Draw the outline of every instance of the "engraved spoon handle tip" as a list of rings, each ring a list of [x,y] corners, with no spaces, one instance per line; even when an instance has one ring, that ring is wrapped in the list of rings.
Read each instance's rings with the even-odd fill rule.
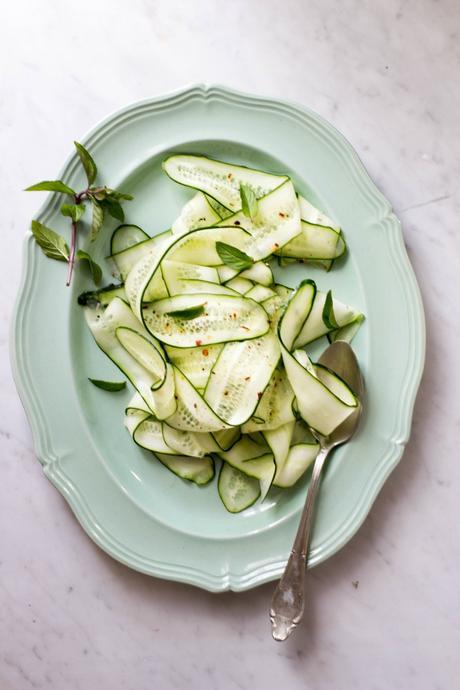
[[[272,635],[275,640],[280,641],[285,640],[302,619],[304,610],[304,588],[306,569],[306,556],[310,539],[314,505],[319,485],[322,467],[329,452],[330,448],[322,446],[315,462],[305,504],[292,550],[283,574],[275,590],[272,600],[270,612],[270,619],[272,623]]]

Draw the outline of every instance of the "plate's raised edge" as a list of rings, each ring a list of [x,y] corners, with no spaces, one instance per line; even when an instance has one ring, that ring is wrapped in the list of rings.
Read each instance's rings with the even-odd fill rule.
[[[181,582],[200,587],[214,593],[231,590],[236,591],[243,591],[272,580],[280,574],[284,566],[284,562],[276,561],[268,561],[256,569],[244,574],[240,573],[233,573],[230,569],[226,572],[218,575],[214,575],[208,571],[184,565],[146,558],[122,543],[95,519],[87,502],[75,484],[68,479],[59,461],[44,466],[44,473],[65,498],[81,525],[94,542],[103,550],[118,561],[140,572],[160,578]]]
[[[362,524],[383,484],[400,459],[409,436],[415,399],[423,371],[425,355],[425,320],[420,292],[405,249],[400,223],[392,211],[391,206],[372,181],[354,149],[341,133],[320,116],[304,107],[283,101],[245,94],[222,86],[208,86],[198,84],[163,96],[134,103],[102,120],[81,141],[90,147],[128,119],[141,117],[147,112],[172,107],[193,98],[214,99],[236,103],[240,106],[278,112],[316,129],[324,140],[347,167],[354,181],[375,212],[373,229],[384,231],[389,243],[391,259],[405,299],[409,305],[409,329],[412,367],[406,373],[405,385],[400,396],[395,428],[385,456],[381,459],[369,481],[360,501],[338,531],[311,553],[309,566],[319,564],[341,548],[356,532]],[[274,579],[281,574],[284,563],[277,561],[269,561],[243,574],[228,572],[214,576],[210,573],[185,566],[154,561],[133,552],[98,523],[77,487],[66,477],[53,450],[51,435],[22,350],[26,297],[32,288],[35,274],[34,263],[30,258],[32,237],[29,232],[25,240],[22,276],[14,310],[10,339],[10,355],[14,379],[32,430],[35,451],[48,477],[66,499],[85,530],[100,547],[118,560],[144,573],[196,585],[215,592],[227,590],[242,591]],[[56,206],[58,196],[54,194],[48,197],[35,217],[45,222]],[[72,178],[78,166],[78,160],[75,153],[67,159],[58,178]]]

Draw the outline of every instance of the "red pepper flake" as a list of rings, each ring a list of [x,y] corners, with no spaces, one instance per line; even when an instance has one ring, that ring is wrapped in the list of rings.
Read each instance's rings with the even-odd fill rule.
[[[200,340],[196,340],[195,342],[196,346],[200,346],[202,343],[202,341]]]
[[[203,349],[202,352],[203,356],[207,357],[209,354],[209,353],[208,349]]]
[[[282,218],[286,217],[284,216],[286,215],[282,212],[279,212],[279,216]]]

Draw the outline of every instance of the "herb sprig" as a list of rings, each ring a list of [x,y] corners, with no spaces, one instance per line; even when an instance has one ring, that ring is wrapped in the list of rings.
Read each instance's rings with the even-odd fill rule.
[[[68,262],[68,272],[66,286],[70,285],[76,260],[84,263],[89,269],[95,283],[99,284],[102,277],[102,271],[100,267],[92,258],[88,252],[78,249],[77,244],[80,222],[86,211],[86,202],[90,203],[92,210],[92,217],[90,233],[90,241],[95,240],[103,224],[106,212],[120,222],[124,221],[123,201],[132,200],[132,196],[106,186],[95,186],[98,171],[96,164],[87,149],[80,143],[75,141],[74,144],[87,178],[88,187],[80,192],[74,190],[64,182],[60,180],[45,180],[29,187],[24,191],[39,191],[56,192],[70,197],[72,203],[66,202],[62,204],[60,210],[62,215],[70,218],[71,226],[70,249],[64,238],[53,230],[36,220],[32,221],[31,229],[37,243],[48,257],[55,260]]]

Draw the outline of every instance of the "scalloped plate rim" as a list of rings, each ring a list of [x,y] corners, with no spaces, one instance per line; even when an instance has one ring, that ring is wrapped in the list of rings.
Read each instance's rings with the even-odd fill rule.
[[[419,350],[411,380],[406,382],[406,404],[399,422],[400,438],[390,443],[391,450],[377,466],[350,518],[343,526],[339,536],[329,547],[326,554],[310,563],[310,568],[333,555],[351,539],[365,520],[381,488],[400,460],[409,437],[415,401],[424,367],[426,338],[423,305],[416,278],[405,248],[400,221],[393,212],[390,204],[373,182],[356,151],[340,131],[319,115],[305,106],[285,100],[246,93],[220,85],[210,85],[197,83],[168,93],[134,102],[105,116],[79,140],[88,144],[97,134],[103,138],[105,128],[115,124],[122,117],[144,106],[154,106],[169,100],[175,101],[198,92],[206,98],[216,93],[226,98],[235,99],[251,108],[251,101],[309,117],[332,134],[348,158],[353,161],[355,171],[371,196],[386,211],[379,219],[380,223],[386,222],[396,230],[394,259],[405,276],[405,298],[411,302]],[[67,479],[57,457],[46,446],[45,438],[47,430],[40,422],[41,409],[32,394],[27,394],[27,378],[18,365],[19,332],[21,327],[21,298],[31,282],[30,260],[27,252],[33,239],[29,230],[24,238],[21,277],[13,311],[9,350],[14,381],[32,431],[34,449],[46,475],[68,503],[86,533],[106,552],[117,560],[138,571],[161,578],[187,583],[215,592],[228,590],[243,591],[277,578],[285,566],[277,558],[247,572],[233,573],[229,570],[219,575],[185,565],[181,566],[150,560],[146,566],[124,546],[124,552],[113,547],[117,539],[98,524],[75,485]],[[57,194],[48,194],[34,217],[43,221],[55,206]],[[71,173],[77,162],[75,154],[70,154],[59,172],[59,178]]]

